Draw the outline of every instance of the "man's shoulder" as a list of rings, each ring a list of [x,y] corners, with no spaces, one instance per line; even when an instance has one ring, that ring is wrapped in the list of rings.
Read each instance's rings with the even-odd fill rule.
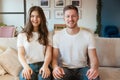
[[[93,32],[89,29],[84,27],[80,27],[80,30],[91,33]]]
[[[93,34],[93,33],[90,29],[82,27],[80,27],[81,32],[84,32],[86,34]]]
[[[81,28],[81,33],[85,36],[90,37],[94,37],[94,34],[90,29],[86,28]]]

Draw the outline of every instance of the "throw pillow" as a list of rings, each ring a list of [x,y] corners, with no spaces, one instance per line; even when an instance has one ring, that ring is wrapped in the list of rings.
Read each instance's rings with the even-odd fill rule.
[[[0,65],[10,74],[14,76],[18,76],[19,72],[22,68],[22,67],[18,60],[17,51],[11,48],[7,48],[0,56]]]
[[[0,47],[0,55],[3,51]]]
[[[0,76],[6,74],[7,73],[0,64]]]

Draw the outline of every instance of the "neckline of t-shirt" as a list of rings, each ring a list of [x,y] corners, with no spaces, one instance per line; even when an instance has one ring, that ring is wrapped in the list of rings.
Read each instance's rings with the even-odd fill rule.
[[[79,32],[73,35],[70,35],[67,31],[65,27],[65,34],[71,37],[75,37],[79,35],[81,31],[81,27],[79,31]]]
[[[38,32],[31,32],[34,34],[38,34]]]

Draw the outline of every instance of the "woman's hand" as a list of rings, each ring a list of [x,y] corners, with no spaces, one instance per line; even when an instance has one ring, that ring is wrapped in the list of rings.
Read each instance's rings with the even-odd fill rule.
[[[51,73],[49,68],[47,67],[42,66],[39,71],[39,74],[41,74],[43,78],[48,78],[49,77]]]
[[[33,72],[31,68],[29,67],[25,68],[24,68],[22,72],[22,76],[26,79],[29,79],[27,80],[31,79],[31,76]]]

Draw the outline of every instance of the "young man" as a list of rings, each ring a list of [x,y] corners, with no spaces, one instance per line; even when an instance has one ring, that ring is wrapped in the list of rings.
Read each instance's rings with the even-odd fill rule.
[[[66,26],[66,28],[61,31],[53,36],[53,58],[52,62],[53,72],[53,77],[57,80],[99,80],[98,75],[99,75],[98,70],[98,65],[99,67],[98,60],[96,53],[95,42],[93,34],[91,32],[84,29],[82,29],[79,27],[78,27],[77,23],[79,19],[79,15],[77,7],[76,7],[72,5],[69,5],[65,7],[63,11],[64,15],[64,19]],[[90,63],[89,65],[91,66],[88,66],[87,58],[88,59],[89,58]],[[58,63],[58,58],[61,64],[60,66]]]

